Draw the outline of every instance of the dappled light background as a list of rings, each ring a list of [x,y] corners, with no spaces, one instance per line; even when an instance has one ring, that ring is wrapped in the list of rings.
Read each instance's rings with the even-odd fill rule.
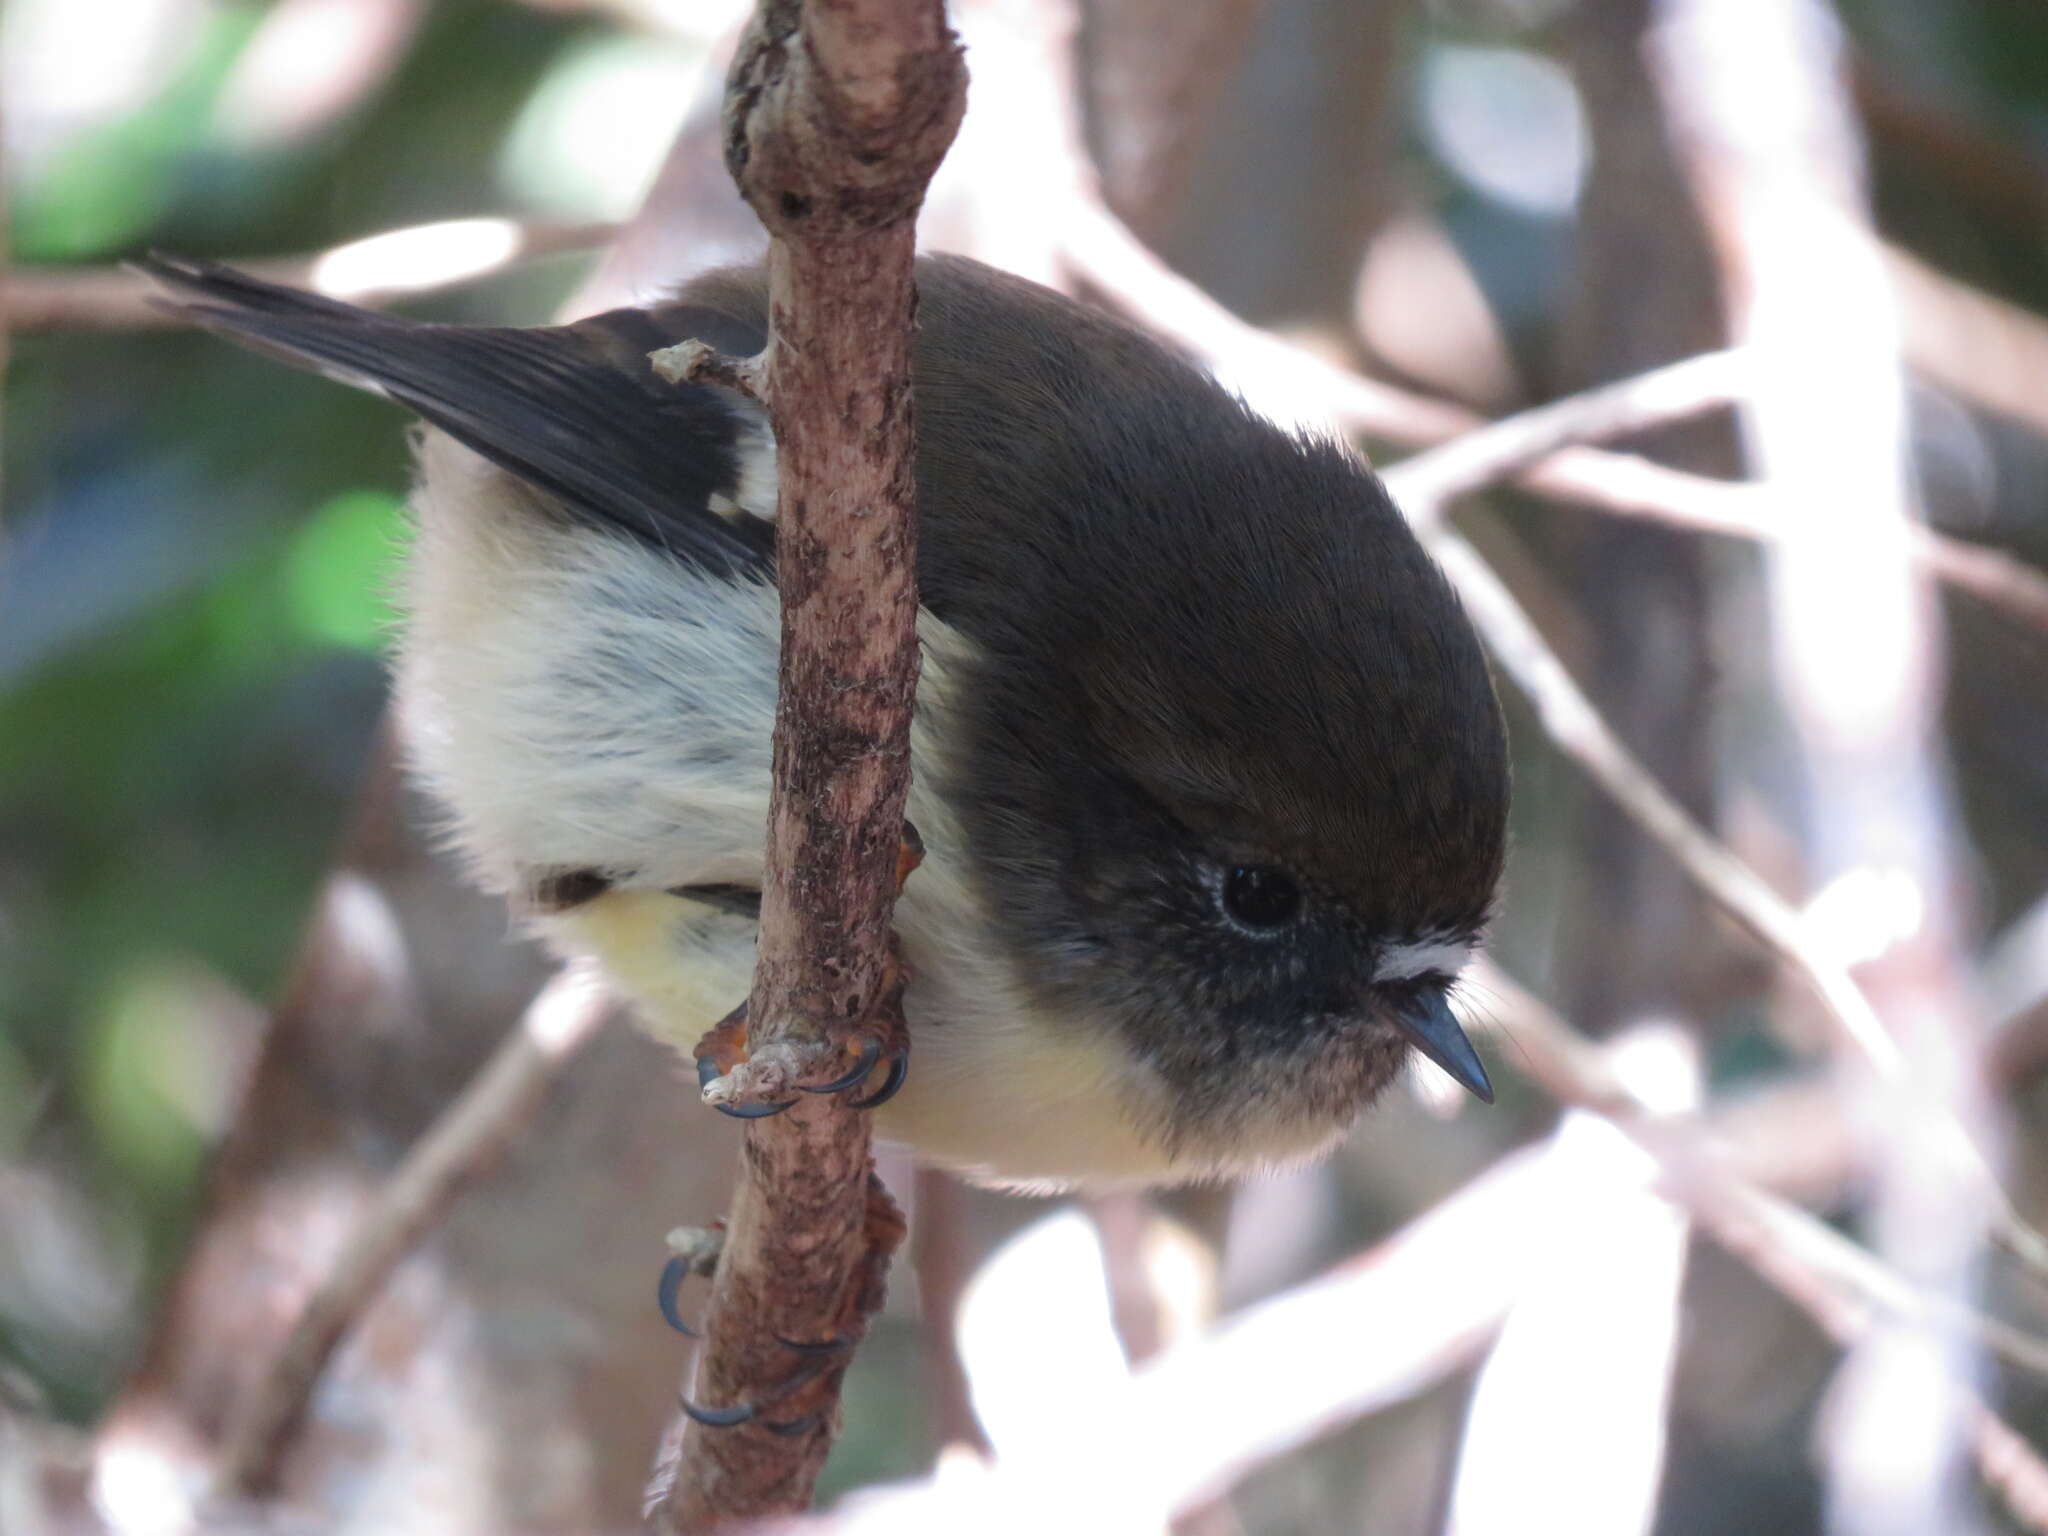
[[[1163,325],[1272,415],[1350,434],[1384,469],[1475,424],[1737,342],[1757,364],[1726,409],[1612,441],[1671,477],[1580,461],[1578,491],[1532,480],[1461,499],[1447,513],[1622,741],[1695,820],[1798,914],[1773,952],[1589,778],[1549,703],[1501,683],[1515,741],[1514,852],[1492,956],[1460,994],[1501,1096],[1486,1110],[1420,1068],[1325,1166],[1143,1204],[997,1197],[886,1164],[914,1235],[853,1375],[825,1494],[859,1528],[1298,1533],[2048,1530],[2048,1244],[2048,1204],[2048,11],[2022,0],[1757,2],[1613,0],[959,0],[971,115],[927,209],[925,236]],[[383,403],[165,325],[117,263],[151,248],[242,262],[429,319],[525,323],[641,297],[756,244],[718,165],[716,97],[742,5],[718,0],[10,0],[0,10],[0,186],[5,202],[0,568],[0,1510],[85,1509],[120,1529],[182,1529],[238,1380],[405,1153],[518,1019],[546,969],[494,906],[460,892],[390,767],[379,647],[407,477],[406,420]],[[323,1381],[284,1486],[300,1511],[365,1530],[626,1529],[688,1355],[651,1300],[668,1228],[718,1216],[737,1140],[653,1047],[615,1026],[567,1063],[554,1095],[401,1267]],[[1806,980],[1854,975],[1895,1043],[1872,1054]],[[1760,148],[1730,128],[1777,122],[1793,136]]]

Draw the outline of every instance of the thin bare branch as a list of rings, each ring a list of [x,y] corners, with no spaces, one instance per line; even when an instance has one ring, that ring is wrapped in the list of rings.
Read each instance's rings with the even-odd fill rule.
[[[1078,188],[1058,214],[1062,221],[1061,251],[1077,279],[1102,293],[1116,307],[1161,334],[1177,340],[1263,403],[1296,400],[1354,430],[1404,443],[1439,443],[1480,425],[1483,420],[1461,406],[1417,395],[1353,372],[1237,318],[1196,285],[1166,265],[1099,201],[1091,188]]]
[[[1783,1197],[1734,1172],[1715,1118],[1704,1122],[1661,1115],[1614,1069],[1613,1058],[1487,958],[1475,962],[1472,979],[1498,1011],[1497,1025],[1533,1078],[1562,1103],[1595,1111],[1609,1118],[1659,1159],[1701,1218],[1720,1232],[1738,1222],[1742,1232],[1761,1232],[1759,1250],[1891,1316],[1967,1333],[2016,1366],[2048,1377],[2048,1341],[1927,1291],[1874,1255]],[[1776,1284],[1768,1265],[1756,1264]],[[1754,1263],[1757,1254],[1736,1249]]]
[[[1922,374],[1964,399],[2015,418],[2037,432],[2048,433],[2048,408],[2038,383],[2048,372],[2048,319],[1960,282],[1900,249],[1885,246],[1881,255],[1903,323],[1903,341],[1909,362]]]
[[[1532,1075],[1559,1101],[1602,1112],[1660,1161],[1678,1192],[1717,1241],[1805,1311],[1836,1342],[1846,1347],[1867,1336],[1880,1317],[1967,1336],[2015,1366],[2048,1376],[2048,1341],[1928,1292],[1841,1233],[1782,1197],[1733,1172],[1725,1145],[1712,1124],[1653,1116],[1615,1071],[1610,1057],[1489,960],[1481,959],[1472,979],[1498,1009],[1498,1021]],[[1981,1474],[2032,1529],[2048,1528],[2048,1472],[2032,1445],[1979,1402],[1972,1407],[1971,1444]]]
[[[2048,1341],[1980,1314],[1920,1287],[1839,1232],[1778,1195],[1732,1173],[1726,1148],[1709,1125],[1651,1115],[1614,1070],[1609,1056],[1488,960],[1482,960],[1473,978],[1499,1009],[1501,1024],[1534,1076],[1560,1101],[1602,1112],[1661,1162],[1676,1190],[1717,1240],[1814,1319],[1824,1332],[1846,1347],[1869,1335],[1880,1317],[1970,1337],[2011,1364],[2048,1375]],[[1981,1403],[1973,1403],[1970,1433],[1978,1470],[2031,1529],[2048,1529],[2048,1468],[2027,1440]]]
[[[2023,1528],[2040,1536],[2048,1532],[2048,1461],[2044,1461],[2041,1452],[1982,1402],[1973,1405],[1972,1432],[1977,1466],[1986,1483],[1997,1490]]]
[[[560,973],[538,996],[495,1054],[406,1156],[331,1267],[306,1297],[290,1332],[266,1363],[265,1373],[239,1398],[223,1436],[215,1473],[217,1486],[230,1496],[259,1490],[266,1485],[330,1355],[403,1258],[472,1180],[485,1171],[531,1121],[553,1084],[610,1014],[612,1003],[592,973],[573,968]]]
[[[1543,1523],[1587,1536],[1639,1536],[1653,1525],[1665,1461],[1666,1424],[1680,1335],[1681,1291],[1691,1230],[1685,1210],[1640,1177],[1643,1153],[1594,1112],[1576,1111],[1565,1114],[1546,1147],[1546,1159],[1576,1174],[1583,1193],[1562,1215],[1549,1250],[1532,1255],[1522,1275],[1523,1290],[1479,1372],[1466,1411],[1446,1529],[1458,1536],[1525,1532],[1538,1509]],[[1696,1107],[1700,1083],[1698,1046],[1674,1024],[1634,1026],[1600,1053],[1628,1078],[1652,1081],[1663,1114],[1688,1113]],[[1571,1382],[1572,1412],[1558,1413],[1559,1383]]]
[[[773,1527],[915,1536],[976,1530],[1058,1530],[1075,1523],[1078,1508],[1090,1530],[1158,1530],[1172,1515],[1217,1497],[1253,1468],[1349,1420],[1416,1394],[1477,1356],[1514,1301],[1522,1261],[1543,1246],[1558,1207],[1572,1192],[1537,1151],[1511,1154],[1383,1243],[1300,1287],[1238,1313],[1213,1331],[1176,1346],[1112,1387],[1098,1386],[1024,1451],[981,1466],[951,1468],[944,1479],[854,1497],[828,1517]],[[1361,1318],[1399,1318],[1398,1328],[1360,1327]]]
[[[1560,1101],[1603,1114],[1649,1154],[1638,1174],[1616,1164],[1559,1163],[1538,1147],[1517,1151],[1379,1246],[1319,1278],[1229,1318],[1216,1331],[1170,1349],[1104,1397],[1075,1405],[1073,1419],[1025,1456],[851,1499],[830,1516],[780,1524],[776,1530],[907,1535],[989,1528],[999,1511],[1009,1529],[1035,1529],[1067,1517],[1077,1496],[1104,1527],[1145,1529],[1230,1487],[1248,1471],[1343,1422],[1419,1392],[1475,1355],[1519,1297],[1524,1265],[1555,1242],[1560,1214],[1581,1198],[1661,1188],[1843,1345],[1868,1335],[1881,1319],[1972,1334],[2017,1365],[2048,1371],[2048,1342],[1941,1303],[1817,1218],[1733,1173],[1712,1124],[1656,1106],[1616,1061],[1488,962],[1475,979],[1499,1004],[1500,1023]],[[2047,1485],[2039,1458],[2023,1437],[1980,1405],[1975,1448],[1986,1480],[2006,1491],[2023,1517]],[[1401,1317],[1399,1334],[1356,1327],[1358,1317]]]
[[[971,1267],[966,1249],[965,1213],[966,1189],[951,1175],[935,1169],[917,1170],[912,1245],[918,1288],[920,1318],[925,1334],[927,1415],[934,1453],[959,1445],[986,1454],[988,1439],[974,1411],[956,1340],[956,1316]]]
[[[611,239],[619,226],[602,223],[564,225],[528,223],[503,218],[476,218],[432,222],[385,231],[300,257],[234,260],[235,267],[266,280],[296,286],[353,303],[374,306],[475,280],[534,257],[595,249]],[[0,277],[0,307],[13,331],[152,328],[181,323],[154,300],[160,291],[147,279],[123,266],[72,268],[19,268]]]
[[[1879,876],[1910,895],[1916,916],[1901,933],[1877,935],[1859,976],[1905,1067],[1870,1091],[1864,1155],[1874,1244],[1942,1303],[1958,1307],[1974,1292],[1979,1251],[1990,1224],[2011,1214],[1988,1169],[1952,1156],[1960,1136],[1987,1151],[1998,1144],[1978,1072],[1983,1022],[1965,981],[1966,890],[1939,731],[1944,645],[1939,613],[1905,537],[1918,520],[1910,487],[1903,325],[1894,282],[1872,225],[1861,140],[1850,104],[1839,19],[1822,0],[1781,0],[1751,7],[1740,20],[1710,0],[1669,0],[1649,51],[1667,120],[1714,244],[1734,333],[1759,359],[1741,421],[1759,477],[1796,510],[1765,569],[1774,676],[1804,761],[1806,862],[1817,884]],[[1869,1533],[1965,1528],[1961,1476],[1973,1414],[1960,1385],[1975,1373],[1972,1340],[1923,1330],[1878,1328],[1855,1344],[1839,1378],[1826,1434],[1830,1526]]]
[[[901,974],[888,949],[909,770],[909,728],[917,671],[910,362],[915,215],[964,111],[965,70],[940,0],[762,0],[732,66],[725,126],[727,168],[771,235],[768,263],[771,335],[758,378],[778,443],[777,573],[782,602],[781,684],[756,978],[748,1009],[750,1057],[706,1092],[733,1103],[836,1075],[849,1031],[886,1029],[884,1010],[900,1009]],[[873,1172],[866,1118],[830,1094],[748,1126],[746,1153],[710,1304],[695,1396],[712,1409],[769,1403],[785,1433],[689,1424],[648,1496],[657,1527],[683,1531],[804,1507],[834,1437],[839,1378],[876,1305],[902,1222]],[[793,1393],[788,1339],[844,1342],[844,1352]]]
[[[1906,1070],[1905,1059],[1849,969],[1815,945],[1799,912],[1742,860],[1685,812],[1619,740],[1498,575],[1463,537],[1443,527],[1424,533],[1424,543],[1459,592],[1466,610],[1501,665],[1530,698],[1552,740],[1599,783],[1735,920],[1806,982],[1825,1005],[1843,1040],[1889,1080],[1896,1082]],[[2048,1244],[2022,1217],[1994,1178],[1982,1152],[1954,1119],[1950,1119],[1935,1149],[1948,1164],[1964,1171],[1995,1204],[1997,1233],[2014,1254],[2037,1270],[2048,1271]]]
[[[1498,482],[1518,477],[1568,447],[1624,436],[1649,427],[1666,425],[1740,401],[1748,390],[1753,361],[1738,349],[1703,354],[1477,427],[1434,449],[1409,457],[1385,472],[1386,483],[1411,523],[1421,526],[1436,524],[1456,500]]]
[[[1533,702],[1550,738],[1601,785],[1733,918],[1809,983],[1846,1039],[1881,1072],[1894,1076],[1903,1066],[1896,1047],[1848,971],[1810,942],[1798,911],[1673,800],[1618,739],[1498,575],[1462,536],[1442,527],[1425,531],[1425,544],[1459,592],[1467,612],[1506,672]]]
[[[1724,351],[1587,392],[1483,428],[1387,471],[1386,483],[1458,590],[1468,613],[1506,670],[1532,699],[1552,739],[1599,782],[1727,911],[1807,978],[1857,1048],[1887,1074],[1900,1067],[1895,1047],[1847,971],[1813,951],[1797,912],[1672,798],[1615,735],[1500,578],[1469,543],[1441,522],[1450,499],[1514,473],[1558,446],[1611,430],[1633,430],[1682,418],[1733,399],[1745,375],[1742,354]]]
[[[1125,312],[1186,346],[1266,403],[1295,404],[1297,414],[1316,414],[1357,432],[1410,445],[1439,444],[1487,424],[1459,405],[1415,394],[1353,372],[1246,323],[1164,264],[1084,188],[1063,209],[1062,251],[1075,274]],[[1612,512],[1761,542],[1782,536],[1781,507],[1764,488],[1673,470],[1634,455],[1569,447],[1523,470],[1516,483],[1537,495]],[[1937,576],[2033,628],[2048,632],[2048,577],[2007,555],[1919,527],[1911,537],[1911,553]]]
[[[1134,227],[1155,235],[1174,210],[1203,137],[1215,120],[1218,95],[1243,63],[1266,0],[1119,0],[1095,7],[1091,19],[1090,93],[1107,200]]]

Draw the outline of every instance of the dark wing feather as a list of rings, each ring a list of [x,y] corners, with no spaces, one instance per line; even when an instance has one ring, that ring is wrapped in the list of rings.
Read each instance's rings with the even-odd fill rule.
[[[678,304],[659,311],[616,310],[567,327],[517,329],[427,324],[372,312],[256,279],[221,265],[153,256],[141,266],[180,296],[175,307],[187,319],[248,345],[387,396],[515,475],[551,493],[586,516],[722,575],[764,574],[772,570],[773,526],[760,518],[711,511],[711,497],[737,491],[741,441],[762,431],[758,416],[715,387],[672,386],[656,377],[644,354],[693,336],[742,355],[758,350],[763,338],[753,327],[719,311]]]

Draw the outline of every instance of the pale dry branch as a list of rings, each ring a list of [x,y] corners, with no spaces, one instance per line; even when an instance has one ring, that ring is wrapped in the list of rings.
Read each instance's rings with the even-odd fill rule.
[[[912,1258],[917,1278],[920,1318],[926,1334],[926,1397],[933,1449],[940,1454],[957,1445],[985,1454],[989,1442],[974,1410],[956,1341],[956,1316],[971,1269],[964,1226],[966,1190],[952,1175],[936,1169],[917,1170],[912,1228]]]
[[[725,118],[726,165],[769,233],[770,338],[756,379],[778,440],[777,576],[782,600],[780,683],[757,967],[748,1013],[751,1059],[706,1092],[724,1102],[746,1102],[776,1078],[799,1084],[835,1076],[848,1031],[882,1027],[883,1010],[900,1007],[900,978],[888,950],[909,769],[909,729],[917,672],[913,448],[909,360],[915,215],[964,111],[965,71],[940,0],[762,0],[732,65]],[[847,1353],[796,1391],[777,1396],[793,1370],[786,1339],[856,1343],[877,1305],[902,1222],[873,1172],[866,1118],[834,1096],[807,1096],[786,1114],[752,1122],[709,1309],[695,1395],[711,1408],[772,1403],[777,1422],[809,1426],[791,1434],[689,1424],[660,1463],[647,1502],[658,1529],[684,1531],[805,1507],[836,1430],[837,1392]]]
[[[1100,150],[1102,182],[1109,204],[1137,229],[1157,233],[1175,208],[1202,140],[1215,116],[1218,96],[1244,59],[1266,0],[1117,0],[1095,7],[1091,15],[1089,87]]]
[[[1868,1214],[1876,1246],[1943,1303],[1958,1307],[1975,1292],[1979,1250],[1992,1223],[2011,1214],[1988,1168],[1952,1155],[1959,1138],[1985,1150],[1999,1143],[1977,1073],[1983,1025],[1965,979],[1963,876],[1939,735],[1943,640],[1938,611],[1906,537],[1918,519],[1910,487],[1903,318],[1869,208],[1862,143],[1849,98],[1839,20],[1822,0],[1773,0],[1738,18],[1710,0],[1670,0],[1649,50],[1662,108],[1712,241],[1734,336],[1758,356],[1756,380],[1739,413],[1757,475],[1795,511],[1764,569],[1774,679],[1804,758],[1806,862],[1817,884],[1879,874],[1910,892],[1918,913],[1909,931],[1881,939],[1859,979],[1905,1066],[1867,1094]],[[1967,1454],[1971,1412],[1963,1393],[1925,1390],[1930,1378],[1959,1384],[1975,1374],[1973,1340],[1923,1329],[1877,1328],[1855,1343],[1838,1378],[1826,1439],[1831,1524],[1864,1533],[1956,1528],[1966,1519],[1955,1472]]]
[[[1413,394],[1341,367],[1236,317],[1195,284],[1167,266],[1102,204],[1090,185],[1073,188],[1067,206],[1059,209],[1061,252],[1075,279],[1100,293],[1121,312],[1186,347],[1261,402],[1295,400],[1351,429],[1403,443],[1436,443],[1474,428],[1482,419],[1458,405]]]
[[[618,233],[615,224],[532,224],[502,217],[438,221],[380,232],[299,257],[232,260],[232,266],[264,280],[305,288],[324,296],[371,307],[476,280],[534,257],[598,249]],[[0,312],[15,331],[137,329],[184,323],[159,302],[161,288],[137,272],[118,267],[19,268],[0,276]]]
[[[2044,1461],[2041,1452],[1982,1402],[1972,1405],[1971,1426],[1976,1463],[1985,1483],[1996,1489],[2023,1528],[2040,1536],[2048,1532],[2048,1461]]]
[[[1729,915],[1805,980],[1822,1001],[1842,1035],[1883,1074],[1896,1075],[1903,1066],[1895,1046],[1848,970],[1811,943],[1798,911],[1679,805],[1620,741],[1499,576],[1461,535],[1441,527],[1425,531],[1425,544],[1458,591],[1468,614],[1505,671],[1532,701],[1549,737],[1677,860]]]
[[[1229,1318],[1215,1331],[1170,1349],[1108,1391],[1097,1390],[1023,1453],[985,1466],[952,1466],[934,1480],[853,1496],[829,1516],[779,1524],[774,1530],[911,1535],[972,1529],[997,1536],[1056,1528],[1081,1507],[1105,1529],[1147,1529],[1226,1490],[1250,1470],[1349,1420],[1414,1395],[1476,1356],[1517,1301],[1526,1266],[1554,1245],[1562,1214],[1579,1201],[1662,1189],[1840,1342],[1862,1337],[1881,1319],[1971,1333],[2025,1369],[2048,1371],[2048,1343],[1998,1323],[1949,1309],[1814,1216],[1733,1173],[1711,1122],[1657,1111],[1606,1053],[1490,965],[1476,979],[1498,1002],[1503,1026],[1560,1101],[1603,1114],[1649,1154],[1636,1172],[1614,1160],[1560,1162],[1539,1149],[1518,1150],[1380,1245],[1328,1274]],[[2001,1487],[2029,1488],[2040,1466],[2026,1440],[1986,1410],[1977,1444],[1986,1478]],[[1401,1318],[1398,1331],[1359,1326],[1360,1318]]]
[[[1809,1315],[1827,1335],[1845,1348],[1868,1336],[1880,1319],[1970,1339],[2015,1366],[2048,1377],[2048,1341],[1922,1288],[1871,1252],[1781,1196],[1736,1173],[1714,1123],[1655,1116],[1615,1072],[1610,1057],[1488,959],[1479,960],[1474,978],[1498,1010],[1498,1023],[1536,1079],[1559,1101],[1603,1113],[1660,1162],[1675,1191],[1714,1238]],[[2016,1514],[2037,1530],[2048,1512],[2048,1469],[2031,1443],[1981,1403],[1972,1403],[1970,1437],[1980,1475],[2004,1494]]]
[[[1488,960],[1481,960],[1475,978],[1500,1010],[1502,1026],[1537,1079],[1561,1102],[1600,1111],[1659,1160],[1672,1187],[1714,1239],[1807,1313],[1828,1336],[1846,1348],[1869,1336],[1880,1320],[1970,1339],[2017,1367],[2048,1376],[2048,1341],[1925,1290],[1817,1217],[1731,1170],[1728,1148],[1708,1123],[1652,1115],[1615,1072],[1609,1056]],[[2048,1509],[2048,1469],[2035,1447],[1982,1403],[1971,1401],[1969,1435],[1979,1472],[2031,1529],[2043,1529]]]
[[[1828,1286],[1862,1306],[1920,1324],[1943,1326],[1976,1339],[2014,1365],[2048,1378],[2048,1341],[1924,1290],[1894,1268],[1782,1196],[1734,1170],[1721,1116],[1698,1120],[1663,1116],[1615,1071],[1613,1058],[1487,958],[1476,960],[1472,978],[1498,1012],[1495,1024],[1534,1079],[1559,1102],[1605,1115],[1657,1158],[1700,1218],[1716,1230],[1756,1234],[1754,1251],[1742,1253],[1775,1284],[1779,1281],[1759,1255]]]
[[[258,1491],[271,1482],[277,1462],[332,1352],[398,1264],[467,1186],[507,1149],[534,1117],[553,1084],[610,1015],[613,1004],[593,974],[575,967],[558,974],[530,1005],[515,1029],[393,1173],[332,1264],[307,1295],[289,1332],[236,1404],[223,1435],[214,1480],[228,1496]]]
[[[1473,428],[1435,449],[1413,455],[1384,472],[1385,482],[1409,520],[1418,527],[1435,525],[1457,499],[1518,476],[1569,447],[1626,436],[1643,429],[1667,425],[1739,402],[1749,390],[1754,361],[1738,349],[1700,355]]]
[[[935,1480],[853,1496],[828,1516],[774,1527],[779,1530],[1006,1536],[1070,1528],[1082,1510],[1089,1529],[1144,1531],[1220,1495],[1253,1468],[1352,1419],[1420,1392],[1478,1355],[1515,1299],[1521,1262],[1542,1247],[1559,1203],[1573,1194],[1542,1155],[1516,1151],[1378,1246],[1304,1285],[1236,1314],[1214,1331],[1175,1347],[1112,1387],[1098,1386],[1022,1453],[983,1465],[954,1467]],[[1398,1318],[1397,1329],[1361,1325],[1374,1318]]]
[[[1520,1536],[1537,1510],[1542,1524],[1588,1536],[1638,1536],[1652,1529],[1665,1462],[1666,1424],[1680,1338],[1681,1292],[1691,1226],[1683,1208],[1639,1177],[1643,1153],[1599,1115],[1581,1110],[1565,1114],[1547,1145],[1546,1158],[1582,1172],[1583,1197],[1565,1212],[1547,1251],[1532,1256],[1522,1275],[1523,1290],[1472,1386],[1450,1498],[1449,1536]],[[1654,1084],[1663,1114],[1693,1111],[1700,1088],[1699,1049],[1678,1027],[1666,1024],[1635,1027],[1600,1054]]]
[[[1178,341],[1262,400],[1292,401],[1296,414],[1317,414],[1353,431],[1407,445],[1436,445],[1486,426],[1484,419],[1456,404],[1412,393],[1354,372],[1245,322],[1163,263],[1084,187],[1073,193],[1062,212],[1062,253],[1076,276],[1138,321]],[[1515,482],[1525,491],[1606,512],[1762,542],[1782,536],[1782,508],[1764,488],[1670,469],[1638,456],[1570,446],[1521,471]],[[2048,577],[2011,556],[1921,527],[1910,536],[1911,553],[1939,578],[2034,629],[2048,632]]]
[[[1880,252],[1903,323],[1903,343],[1908,359],[1919,372],[1964,399],[2019,420],[2037,432],[2048,433],[2048,406],[2039,383],[2048,373],[2048,319],[1967,285],[1894,246]]]
[[[1694,878],[1713,900],[1818,995],[1844,1042],[1888,1080],[1897,1083],[1906,1071],[1906,1061],[1869,999],[1846,967],[1814,943],[1799,912],[1731,850],[1686,812],[1617,737],[1499,576],[1463,537],[1442,526],[1424,534],[1425,545],[1458,590],[1466,610],[1502,667],[1532,701],[1551,740],[1587,773]],[[1961,1122],[1950,1116],[1929,1151],[1968,1178],[1994,1206],[1997,1234],[2015,1255],[2035,1269],[2048,1272],[2048,1242],[2026,1222],[1998,1184],[1984,1156]]]

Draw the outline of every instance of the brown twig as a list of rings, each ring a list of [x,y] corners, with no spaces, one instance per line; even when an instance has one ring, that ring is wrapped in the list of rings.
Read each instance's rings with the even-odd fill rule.
[[[240,1396],[222,1437],[214,1481],[229,1496],[258,1491],[273,1478],[276,1462],[332,1352],[396,1266],[462,1191],[507,1148],[531,1119],[565,1068],[609,1016],[613,1004],[592,974],[575,968],[560,973],[529,1006],[517,1027],[399,1166],[336,1259],[306,1297],[287,1336],[266,1362],[264,1374]]]
[[[595,249],[611,239],[618,227],[610,224],[552,225],[493,218],[439,221],[380,232],[319,252],[291,258],[234,260],[232,264],[251,275],[358,304],[373,306],[466,283],[534,257]],[[183,322],[156,302],[158,287],[124,266],[75,268],[19,268],[0,277],[0,309],[12,330],[155,328]]]
[[[933,1453],[962,1445],[985,1455],[989,1447],[986,1435],[975,1414],[956,1340],[956,1320],[962,1293],[971,1272],[965,1225],[966,1189],[951,1175],[936,1169],[917,1170],[912,1245],[918,1287],[920,1324],[923,1329],[927,1409]]]
[[[848,1034],[900,1000],[900,978],[887,950],[909,768],[907,744],[917,665],[909,347],[915,214],[964,110],[965,69],[939,0],[762,0],[727,83],[726,160],[736,182],[769,231],[770,338],[758,379],[778,440],[777,568],[783,615],[781,678],[757,972],[749,1007],[751,1059],[716,1089],[732,1102],[833,1075]],[[695,1532],[727,1520],[803,1508],[830,1447],[843,1360],[778,1400],[794,1361],[780,1339],[857,1341],[874,1306],[902,1223],[873,1173],[866,1119],[829,1095],[748,1127],[745,1158],[710,1304],[696,1396],[711,1407],[769,1403],[775,1421],[814,1425],[802,1433],[688,1426],[668,1484],[650,1489],[650,1509],[659,1528]]]

